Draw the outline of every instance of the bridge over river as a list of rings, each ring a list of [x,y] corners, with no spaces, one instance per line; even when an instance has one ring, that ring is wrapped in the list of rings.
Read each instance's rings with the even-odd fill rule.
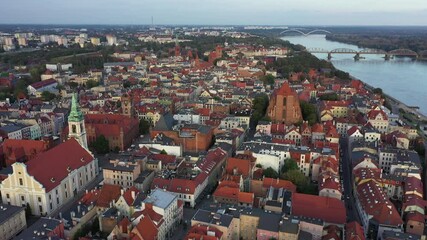
[[[384,55],[384,60],[389,60],[395,57],[408,57],[416,59],[427,59],[427,50],[418,53],[409,49],[396,49],[388,52],[383,50],[373,49],[369,49],[357,50],[346,48],[339,48],[331,50],[327,50],[319,48],[306,48],[306,51],[313,53],[323,53],[328,54],[328,60],[332,59],[332,55],[337,54],[354,54],[354,59],[357,60],[363,59],[363,55]]]

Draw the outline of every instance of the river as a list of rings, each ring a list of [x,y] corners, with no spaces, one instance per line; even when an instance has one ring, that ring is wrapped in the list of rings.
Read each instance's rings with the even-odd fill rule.
[[[427,62],[418,61],[414,61],[408,58],[399,58],[388,61],[384,60],[382,55],[361,55],[366,58],[354,62],[354,54],[334,54],[331,61],[336,68],[348,72],[353,76],[367,83],[372,86],[382,88],[385,93],[390,95],[406,104],[410,106],[418,106],[421,113],[427,116]],[[299,44],[309,48],[319,48],[327,50],[331,50],[339,48],[347,48],[357,50],[361,50],[357,46],[348,44],[330,41],[326,40],[325,35],[311,35],[307,36],[289,36],[281,38],[295,44]],[[327,54],[313,54],[319,58],[327,60]]]

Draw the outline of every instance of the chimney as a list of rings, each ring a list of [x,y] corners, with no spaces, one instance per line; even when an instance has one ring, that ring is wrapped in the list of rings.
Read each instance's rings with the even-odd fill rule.
[[[121,194],[123,197],[124,193],[124,189],[119,190],[121,191]]]
[[[81,210],[81,206],[79,204],[77,207],[77,211],[79,214]]]
[[[133,189],[131,192],[132,199],[134,200],[136,196],[136,193]]]

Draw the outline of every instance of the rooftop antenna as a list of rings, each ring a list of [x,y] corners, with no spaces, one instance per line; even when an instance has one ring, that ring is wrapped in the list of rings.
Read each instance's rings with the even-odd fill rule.
[[[154,26],[154,19],[152,15],[151,17],[151,24],[153,28]]]

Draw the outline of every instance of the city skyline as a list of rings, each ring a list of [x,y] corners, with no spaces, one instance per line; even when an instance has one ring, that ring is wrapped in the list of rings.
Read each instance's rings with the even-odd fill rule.
[[[346,1],[332,0],[327,3],[312,0],[288,1],[267,0],[262,2],[251,2],[240,0],[229,1],[221,0],[213,2],[204,2],[193,0],[171,1],[162,0],[154,2],[130,0],[119,4],[113,0],[77,1],[56,3],[50,0],[31,1],[27,0],[19,0],[4,4],[0,10],[0,23],[5,24],[136,24],[151,24],[153,16],[155,24],[164,25],[187,25],[191,24],[202,25],[415,25],[422,26],[427,25],[427,2],[420,0],[413,0],[408,4],[402,5],[401,1],[393,0],[371,2],[367,0],[353,1]]]

